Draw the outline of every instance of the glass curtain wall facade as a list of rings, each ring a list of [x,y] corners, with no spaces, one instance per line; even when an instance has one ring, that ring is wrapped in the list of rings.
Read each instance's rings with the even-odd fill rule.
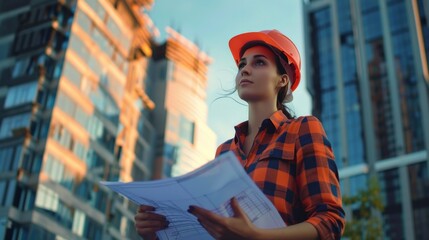
[[[146,27],[145,19],[138,10],[150,6],[153,1],[99,0],[62,1],[20,0],[0,3],[0,45],[2,49],[0,55],[0,173],[0,238],[9,239],[134,239],[138,237],[134,230],[133,215],[137,207],[98,184],[102,180],[118,180],[125,181],[150,179],[153,155],[151,148],[155,139],[155,130],[148,120],[148,113],[155,105],[145,93],[145,82],[148,59],[151,55],[150,44],[151,33]]]
[[[428,146],[429,127],[424,120],[429,111],[427,67],[427,54],[429,45],[427,15],[429,11],[429,2],[417,0],[410,1],[400,0],[373,1],[369,0],[319,0],[305,2],[305,38],[307,47],[306,56],[308,67],[308,89],[313,97],[313,114],[320,118],[331,141],[340,171],[341,185],[344,195],[353,196],[367,187],[369,177],[373,176],[378,179],[385,208],[382,214],[384,239],[423,239],[429,237],[429,232],[425,227],[429,222],[429,194],[421,189],[429,189]],[[350,205],[347,212],[350,218],[354,210]]]

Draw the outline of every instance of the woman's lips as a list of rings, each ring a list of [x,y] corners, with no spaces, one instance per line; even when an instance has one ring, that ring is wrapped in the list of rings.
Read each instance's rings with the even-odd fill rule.
[[[251,84],[253,84],[253,82],[247,79],[243,79],[240,81],[240,85]]]

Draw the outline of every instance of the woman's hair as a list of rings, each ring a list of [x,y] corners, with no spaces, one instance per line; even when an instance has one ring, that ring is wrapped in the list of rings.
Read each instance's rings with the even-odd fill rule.
[[[287,73],[280,60],[280,57],[282,57],[284,61],[288,62],[288,60],[280,51],[273,47],[261,41],[253,41],[247,43],[241,48],[240,52],[240,56],[242,56],[246,50],[252,47],[258,46],[262,46],[267,48],[274,52],[277,72],[280,75],[287,74]],[[289,85],[291,84],[290,80],[287,85],[281,88],[280,89],[277,96],[276,103],[277,109],[282,111],[287,117],[287,118],[291,119],[295,118],[295,117],[287,106],[283,104],[283,100],[284,100],[287,94]],[[291,77],[290,75],[289,78]]]

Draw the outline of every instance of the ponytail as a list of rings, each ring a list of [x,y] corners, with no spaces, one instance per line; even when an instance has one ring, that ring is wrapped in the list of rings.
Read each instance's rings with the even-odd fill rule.
[[[283,114],[289,119],[294,119],[295,117],[290,111],[283,103],[283,99],[285,98],[286,92],[286,88],[284,87],[279,90],[279,91],[276,102],[277,108],[277,110],[282,110]]]
[[[284,99],[285,100],[290,82],[287,85],[287,86],[281,88],[278,93],[276,101],[277,109],[278,110],[282,110],[283,114],[289,119],[294,119],[295,117],[291,112],[283,103]],[[275,57],[277,68],[278,74],[287,74],[280,62],[279,56],[276,55],[276,59]]]

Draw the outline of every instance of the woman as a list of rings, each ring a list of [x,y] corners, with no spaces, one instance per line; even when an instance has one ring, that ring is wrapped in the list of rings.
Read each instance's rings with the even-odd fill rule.
[[[300,58],[298,50],[291,40],[276,30],[269,31],[251,32],[238,35],[232,38],[229,43],[230,49],[238,67],[238,73],[236,79],[236,87],[239,97],[248,103],[248,120],[235,127],[236,133],[234,138],[227,141],[219,146],[216,153],[218,155],[230,150],[234,152],[249,175],[277,209],[287,226],[279,229],[260,229],[251,223],[235,199],[232,199],[231,204],[235,213],[233,217],[224,217],[197,206],[190,206],[188,211],[197,217],[202,226],[216,239],[340,239],[345,223],[341,199],[338,174],[331,147],[321,124],[316,118],[311,116],[294,119],[283,104],[292,100],[292,92],[298,86],[300,79]],[[136,230],[144,237],[155,238],[155,232],[166,227],[168,222],[165,218],[152,212],[150,206],[141,206],[136,217]]]

